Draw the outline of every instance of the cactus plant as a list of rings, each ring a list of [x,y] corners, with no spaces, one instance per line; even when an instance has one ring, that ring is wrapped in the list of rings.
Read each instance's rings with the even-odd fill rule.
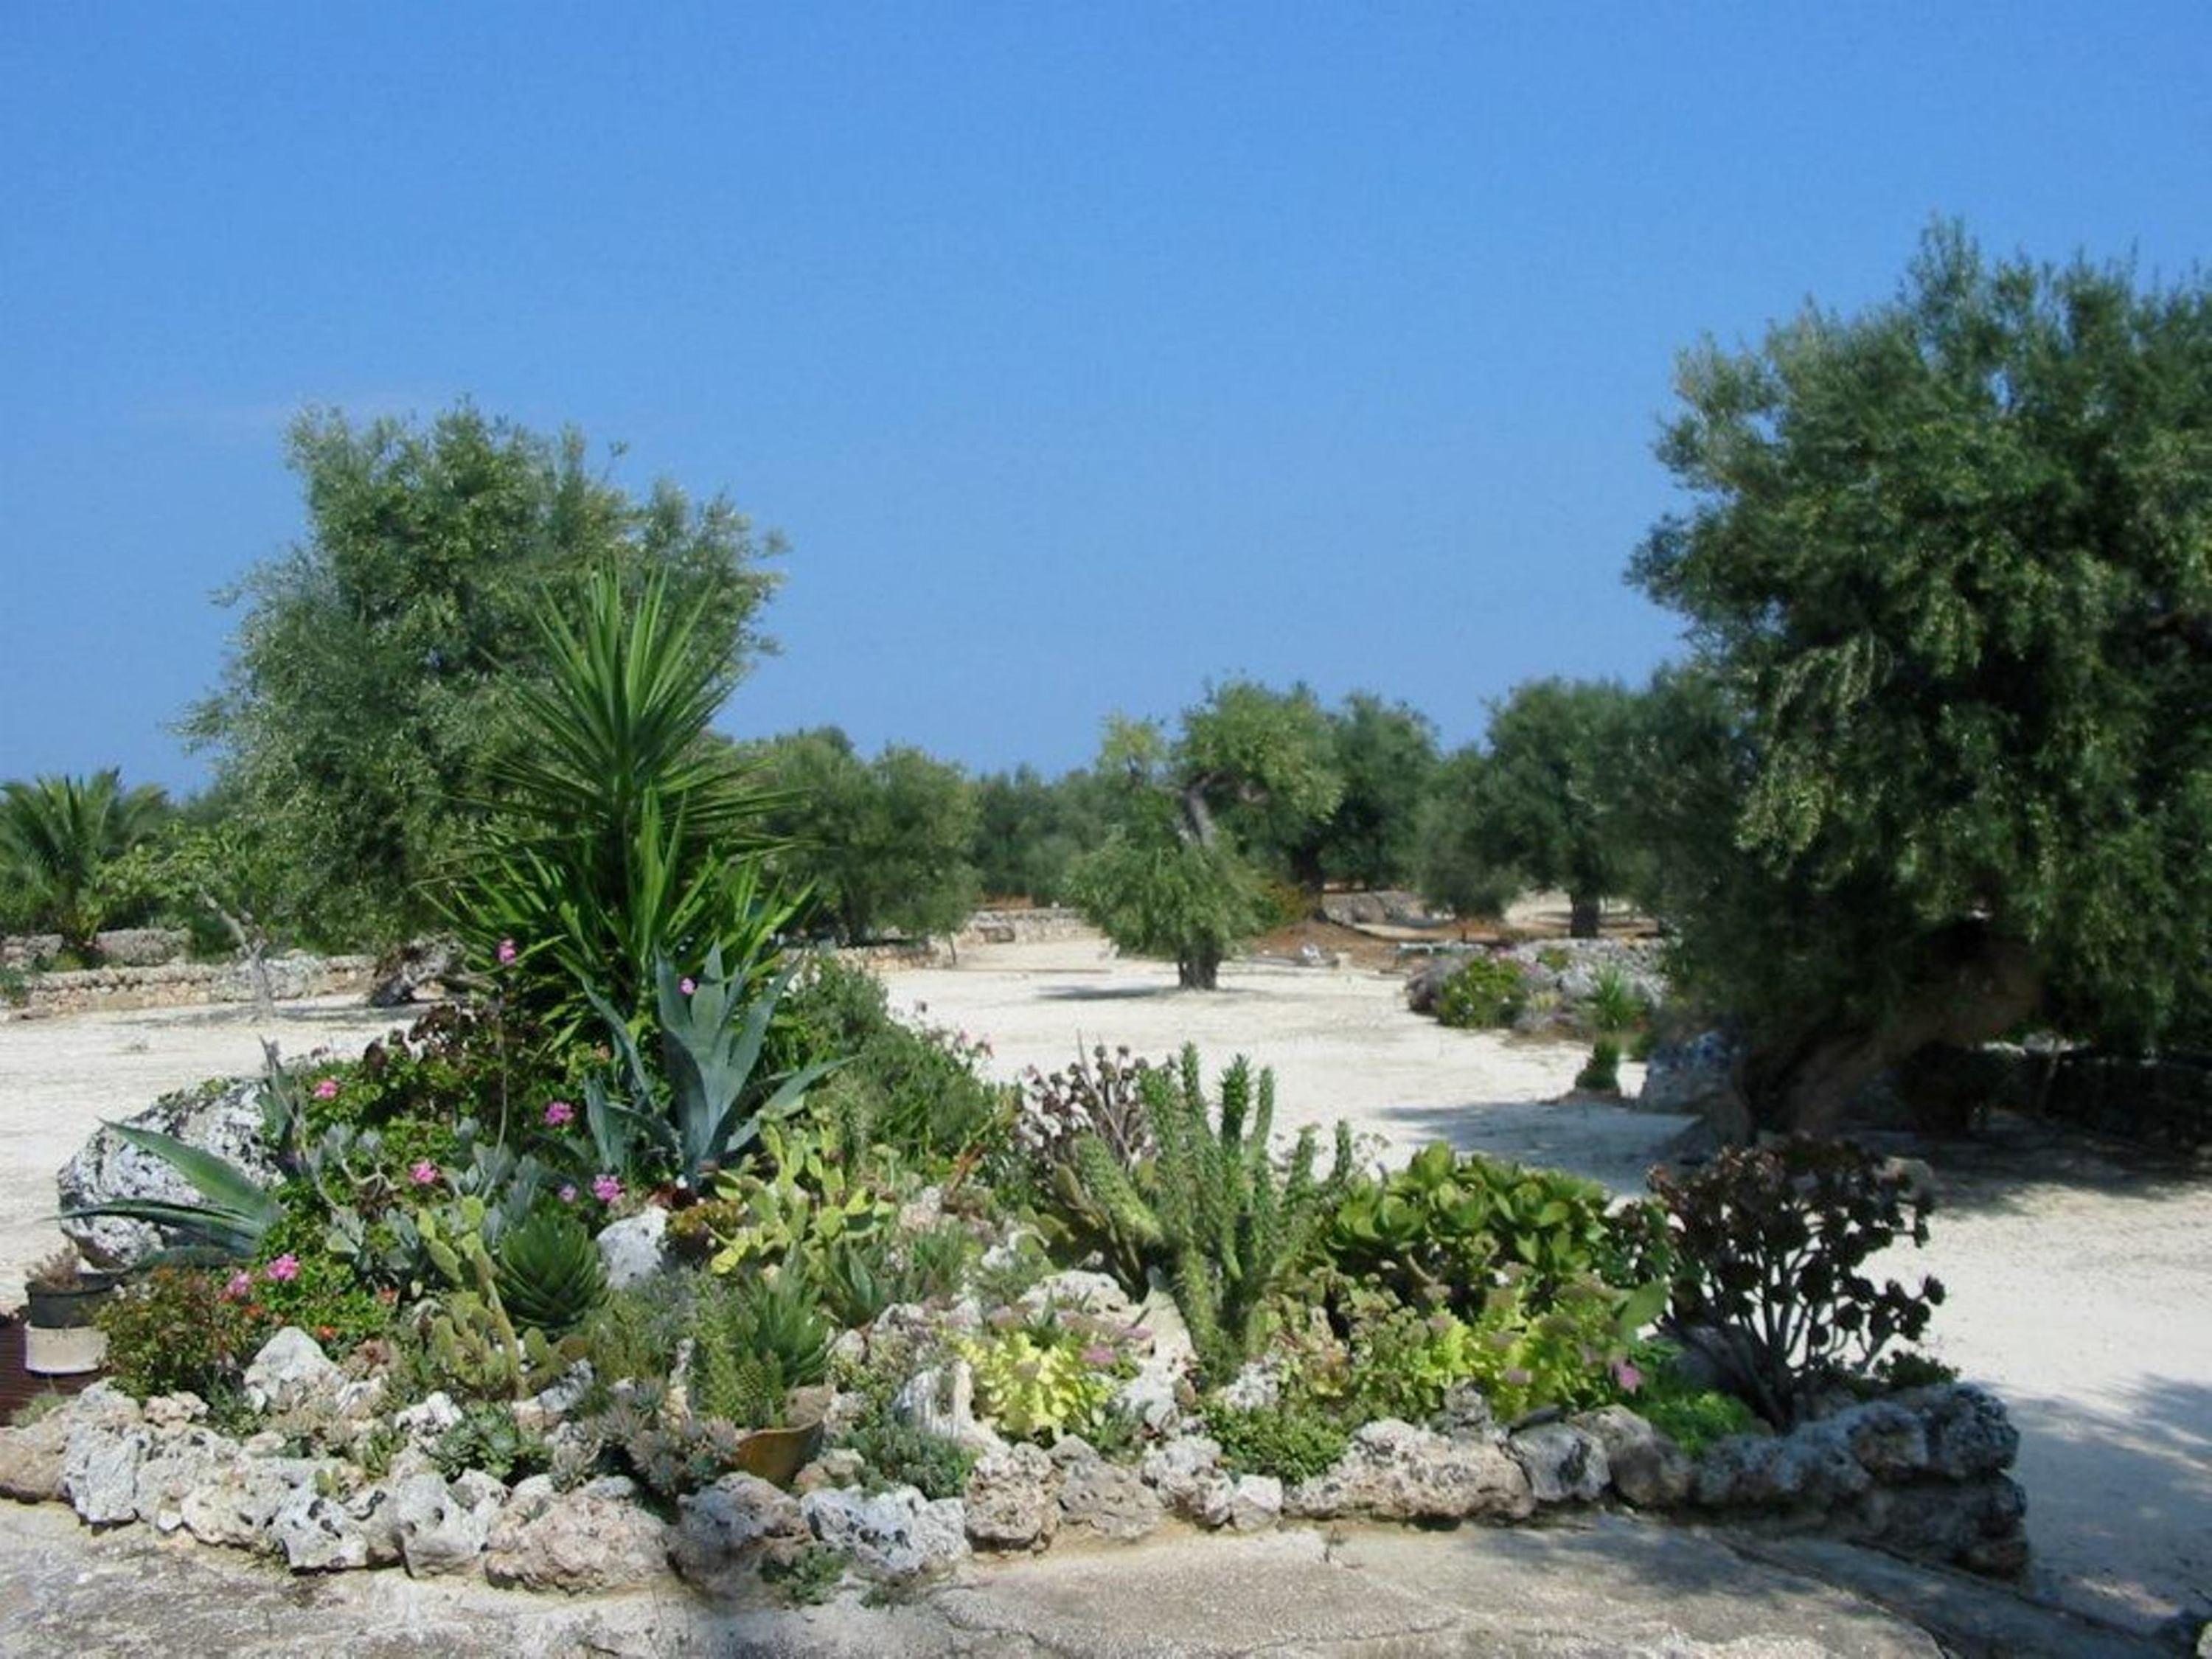
[[[1204,1370],[1214,1380],[1225,1379],[1254,1353],[1267,1298],[1309,1252],[1323,1215],[1352,1173],[1349,1130],[1339,1125],[1335,1164],[1327,1179],[1316,1178],[1316,1139],[1310,1127],[1302,1131],[1288,1157],[1279,1161],[1272,1145],[1273,1072],[1254,1073],[1241,1056],[1220,1077],[1218,1116],[1208,1107],[1196,1048],[1186,1045],[1176,1067],[1148,1073],[1141,1087],[1158,1152],[1150,1164],[1127,1170],[1095,1136],[1085,1136],[1074,1149],[1073,1180],[1091,1212],[1105,1217],[1138,1254],[1164,1266]]]

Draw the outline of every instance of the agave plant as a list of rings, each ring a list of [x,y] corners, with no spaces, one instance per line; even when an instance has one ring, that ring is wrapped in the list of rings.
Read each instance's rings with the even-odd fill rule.
[[[735,969],[727,969],[718,945],[696,977],[681,976],[665,956],[654,963],[663,1066],[671,1096],[665,1114],[655,1118],[600,1098],[586,1106],[600,1116],[592,1126],[595,1141],[605,1133],[612,1147],[617,1136],[638,1127],[647,1129],[671,1153],[679,1182],[696,1190],[708,1173],[749,1149],[765,1125],[798,1109],[808,1089],[842,1062],[818,1062],[771,1079],[755,1077],[775,1010],[797,971],[786,969],[761,990],[754,990],[755,964],[741,959]],[[586,991],[634,1084],[641,1091],[649,1078],[633,1032],[613,1004],[595,989]]]
[[[204,1203],[146,1199],[118,1199],[62,1212],[62,1220],[119,1219],[151,1224],[180,1236],[187,1245],[212,1249],[226,1255],[248,1260],[258,1253],[263,1238],[283,1215],[283,1205],[249,1173],[228,1160],[167,1134],[125,1124],[110,1122],[107,1126],[128,1145],[164,1160],[202,1194]]]

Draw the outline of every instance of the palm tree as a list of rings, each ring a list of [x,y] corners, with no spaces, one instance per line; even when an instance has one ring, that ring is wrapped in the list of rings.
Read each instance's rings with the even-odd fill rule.
[[[14,890],[18,908],[33,924],[58,931],[69,949],[89,953],[102,917],[96,881],[103,866],[150,835],[169,808],[166,794],[157,785],[124,790],[118,769],[110,767],[87,778],[55,775],[9,782],[0,795],[0,884]]]

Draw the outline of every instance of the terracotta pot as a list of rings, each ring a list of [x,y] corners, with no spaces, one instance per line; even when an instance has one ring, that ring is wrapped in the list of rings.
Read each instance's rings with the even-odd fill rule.
[[[772,1427],[750,1431],[738,1441],[735,1458],[738,1468],[780,1487],[788,1487],[801,1468],[811,1460],[823,1435],[819,1422],[807,1425]]]

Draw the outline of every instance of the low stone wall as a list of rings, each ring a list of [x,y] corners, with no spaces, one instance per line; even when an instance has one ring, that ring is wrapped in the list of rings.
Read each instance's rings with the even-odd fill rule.
[[[180,963],[153,967],[113,967],[33,975],[24,981],[25,1002],[7,1012],[12,1018],[43,1018],[76,1013],[251,1002],[256,994],[251,969],[242,963]],[[267,964],[275,995],[283,1000],[365,993],[371,982],[375,960],[368,956],[320,956],[294,954],[271,958]]]
[[[104,931],[94,935],[94,943],[108,967],[146,967],[173,963],[183,957],[190,946],[190,935],[180,930],[148,928]],[[58,955],[64,943],[60,934],[9,935],[0,939],[0,968],[28,972]]]
[[[1076,910],[1062,907],[1041,907],[1025,909],[986,909],[976,912],[954,937],[956,946],[963,949],[983,945],[1046,942],[1079,937],[1091,931],[1090,926]]]
[[[2170,1054],[2153,1060],[2077,1052],[2063,1056],[2052,1073],[2042,1105],[2053,1117],[2183,1152],[2212,1147],[2212,1056]]]

